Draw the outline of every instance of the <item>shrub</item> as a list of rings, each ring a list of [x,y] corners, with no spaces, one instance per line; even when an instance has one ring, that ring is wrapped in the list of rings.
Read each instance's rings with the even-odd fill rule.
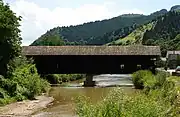
[[[10,74],[9,79],[3,80],[4,82],[2,86],[7,86],[3,88],[9,91],[8,92],[18,100],[22,100],[26,98],[30,98],[31,99],[35,97],[33,96],[39,95],[41,93],[46,91],[49,87],[49,83],[46,81],[40,78],[40,77],[37,72],[37,70],[34,64],[32,64],[32,61],[28,61],[25,57],[16,58],[12,65],[16,67],[16,69]],[[8,89],[7,87],[8,85]]]
[[[14,96],[17,89],[18,84],[16,83],[18,82],[15,82],[9,79],[6,79],[2,77],[0,77],[0,85],[2,89],[6,90],[6,92],[7,92],[9,96]]]
[[[16,101],[17,100],[13,97],[8,97],[10,98],[0,98],[0,106],[2,106]]]
[[[21,90],[18,91],[22,91],[20,93],[31,99],[35,97],[34,96],[38,95],[43,92],[47,87],[48,89],[48,83],[44,80],[41,79],[37,72],[37,70],[35,66],[36,65],[30,64],[25,64],[27,65],[23,65],[17,68],[13,73],[11,77],[11,80],[15,82],[21,87],[24,87],[19,89]]]
[[[171,76],[167,78],[168,81],[172,81],[176,86],[180,86],[180,77],[175,76]]]
[[[85,77],[84,76],[83,74],[71,74],[69,75],[70,79],[69,77],[70,81],[79,80]]]
[[[145,93],[147,93],[151,90],[156,88],[156,77],[153,75],[145,75],[143,79],[143,84]]]
[[[156,87],[162,87],[166,81],[167,75],[167,73],[165,72],[158,72],[156,76]]]
[[[40,82],[41,92],[44,93],[45,93],[49,90],[50,86],[49,82],[48,81],[41,78],[40,77]]]
[[[62,82],[69,82],[70,81],[70,77],[66,74],[59,74],[59,78],[60,76],[62,80]]]
[[[51,84],[58,84],[62,83],[62,78],[57,74],[47,74],[49,75],[45,75],[44,78]]]
[[[141,93],[138,94],[131,97],[126,94],[124,94],[121,90],[117,89],[113,91],[104,99],[104,100],[96,104],[95,105],[90,103],[87,98],[83,97],[78,98],[76,104],[76,110],[77,114],[81,117],[131,117],[133,114],[133,117],[162,117],[166,115],[166,113],[170,106],[169,104],[165,104],[163,101],[159,100],[158,101],[153,98],[149,97],[148,96]]]
[[[66,82],[78,80],[84,78],[84,75],[80,74],[51,74],[43,76],[46,80],[48,80],[49,83],[54,84],[61,84],[62,82]]]
[[[115,117],[113,116],[120,117],[128,117],[133,115],[135,117],[174,117],[179,116],[180,110],[180,77],[178,77],[172,76],[167,78],[167,74],[163,72],[159,72],[157,75],[153,75],[151,72],[142,70],[141,71],[135,72],[133,75],[133,81],[137,89],[138,88],[144,88],[144,90],[137,93],[132,96],[126,95],[120,90],[115,90],[108,95],[104,100],[94,105],[94,104],[90,103],[86,97],[81,97],[77,99],[76,106],[76,110],[77,114],[81,117]]]
[[[165,96],[170,97],[168,99],[172,102],[173,102],[178,99],[179,99],[180,102],[180,98],[178,98],[180,95],[180,77],[175,76],[171,76],[169,77],[168,77],[166,82],[163,87],[164,89]]]
[[[133,72],[132,79],[132,80],[136,89],[143,89],[144,87],[144,82],[146,77],[146,81],[149,77],[150,78],[154,75],[149,71],[145,70],[141,70],[139,71],[138,71],[134,73]]]
[[[27,99],[27,97],[26,97],[20,93],[17,93],[15,97],[15,98],[17,101],[21,101]]]
[[[8,91],[3,90],[5,89],[0,88],[0,98],[7,98],[8,97],[7,92]]]

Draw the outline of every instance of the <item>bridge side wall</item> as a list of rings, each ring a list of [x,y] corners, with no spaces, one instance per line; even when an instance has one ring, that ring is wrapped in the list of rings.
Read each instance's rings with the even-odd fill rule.
[[[114,74],[127,73],[131,73],[136,71],[140,69],[148,69],[153,68],[155,67],[154,63],[155,62],[150,59],[155,58],[157,57],[155,56],[74,56],[68,55],[70,56],[27,56],[29,57],[33,57],[35,61],[38,71],[41,74],[73,74],[77,73],[86,74]]]

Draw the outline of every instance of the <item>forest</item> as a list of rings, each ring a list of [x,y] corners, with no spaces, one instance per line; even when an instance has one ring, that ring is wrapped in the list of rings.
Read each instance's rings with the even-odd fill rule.
[[[119,38],[119,39],[110,43],[107,44],[110,45],[132,45],[136,44],[149,45],[157,45],[161,47],[162,55],[165,56],[167,51],[170,50],[178,50],[180,47],[180,42],[179,44],[180,36],[180,12],[176,11],[171,11],[162,16],[160,16],[153,20],[145,24],[140,26],[127,36],[123,38]]]
[[[172,7],[170,11],[164,9],[155,12],[149,15],[135,14],[126,14],[110,19],[105,20],[86,23],[82,24],[82,25],[62,27],[58,27],[51,29],[34,41],[31,45],[36,46],[40,45],[43,46],[51,46],[74,45],[128,45],[133,45],[137,44],[148,45],[158,45],[161,47],[162,55],[165,57],[167,50],[176,50],[180,48],[179,42],[180,36],[180,22],[180,14],[178,5]]]
[[[168,11],[164,9],[159,11],[158,11],[149,15],[133,14],[125,14],[111,19],[99,21],[91,22],[82,24],[82,25],[73,26],[65,27],[57,27],[53,29],[51,29],[46,33],[33,42],[31,45],[79,45],[102,45],[108,43],[117,39],[120,37],[124,37],[126,36],[138,27],[138,26],[148,22],[159,16],[164,15]]]

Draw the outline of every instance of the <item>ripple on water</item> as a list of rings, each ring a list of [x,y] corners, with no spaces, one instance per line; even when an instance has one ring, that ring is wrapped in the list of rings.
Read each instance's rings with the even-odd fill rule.
[[[53,87],[49,94],[51,96],[55,98],[55,99],[52,105],[45,109],[32,116],[35,117],[78,117],[74,115],[75,111],[74,110],[75,108],[73,100],[75,98],[79,95],[84,95],[90,98],[90,100],[94,103],[96,103],[101,100],[106,96],[110,93],[109,92],[114,88],[110,87],[106,88],[90,87],[79,87],[79,85],[74,84],[70,84],[70,87]],[[131,76],[129,75],[120,75],[116,74],[112,75],[107,74],[109,75],[102,75],[94,76],[94,78],[93,78],[97,83],[98,86],[102,86],[121,85],[132,86]],[[131,91],[132,89],[126,87],[127,92]]]

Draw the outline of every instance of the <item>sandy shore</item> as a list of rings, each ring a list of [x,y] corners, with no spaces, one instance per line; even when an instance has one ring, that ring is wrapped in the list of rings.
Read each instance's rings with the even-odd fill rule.
[[[13,103],[2,107],[0,107],[0,117],[31,117],[30,115],[37,111],[47,107],[54,99],[51,97],[43,96],[40,96],[36,97],[36,100],[31,100],[33,101],[27,100],[20,102]]]

